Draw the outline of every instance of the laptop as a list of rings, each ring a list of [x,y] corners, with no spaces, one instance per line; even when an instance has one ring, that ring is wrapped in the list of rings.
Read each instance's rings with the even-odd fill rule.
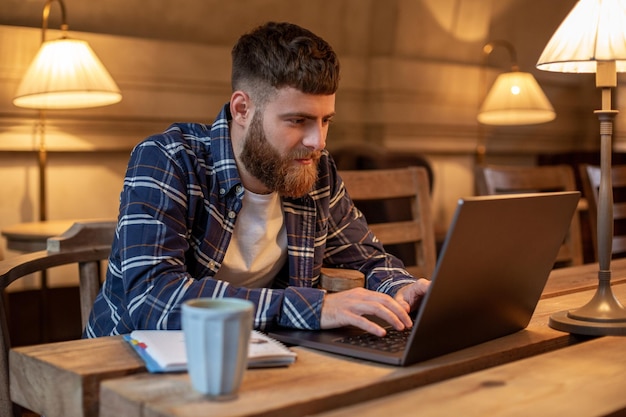
[[[427,292],[415,313],[413,327],[405,332],[405,344],[394,351],[381,350],[369,345],[379,343],[381,339],[354,327],[312,331],[283,328],[271,329],[269,335],[283,342],[387,364],[404,366],[449,353],[519,331],[526,328],[538,302],[561,245],[567,233],[580,196],[580,192],[556,192],[469,197],[459,200]],[[375,339],[367,343],[363,338]]]

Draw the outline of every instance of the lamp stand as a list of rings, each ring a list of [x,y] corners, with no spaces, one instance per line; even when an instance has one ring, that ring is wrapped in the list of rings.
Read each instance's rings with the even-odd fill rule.
[[[38,150],[39,190],[39,221],[47,221],[47,206],[46,177],[47,155],[45,140],[45,125],[46,123],[44,110],[40,110],[39,114],[38,133],[39,137],[38,144],[39,145]]]
[[[618,111],[611,109],[611,89],[617,85],[615,65],[615,61],[602,62],[597,61],[596,86],[602,89],[602,110],[595,111],[600,121],[601,151],[601,174],[598,198],[597,229],[597,248],[599,265],[598,280],[598,287],[592,299],[585,305],[575,310],[558,312],[550,317],[549,324],[552,328],[570,333],[594,336],[615,335],[626,335],[626,310],[613,294],[611,287],[611,266],[613,231],[613,198],[611,165],[613,121]]]
[[[38,191],[39,197],[39,221],[43,222],[47,220],[47,181],[46,177],[47,161],[47,154],[45,138],[46,130],[45,110],[39,110],[38,135],[38,165],[39,187]],[[48,293],[49,288],[47,270],[42,270],[40,274],[41,283],[40,286],[40,340],[45,343],[49,341],[48,323],[47,318],[49,314],[49,308]]]

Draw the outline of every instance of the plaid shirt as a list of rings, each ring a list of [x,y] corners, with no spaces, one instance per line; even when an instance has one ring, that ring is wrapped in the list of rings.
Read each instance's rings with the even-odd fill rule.
[[[135,147],[131,155],[121,195],[120,212],[105,282],[96,300],[85,333],[86,337],[121,334],[137,329],[181,329],[181,302],[198,297],[236,297],[252,300],[256,306],[254,328],[264,329],[273,324],[304,329],[319,329],[325,291],[318,288],[320,269],[324,266],[356,269],[365,273],[368,288],[393,295],[400,287],[414,281],[397,258],[385,253],[379,241],[370,232],[362,215],[354,206],[346,191],[330,156],[324,151],[319,164],[319,178],[313,190],[302,198],[282,198],[282,204],[288,239],[288,261],[271,288],[239,288],[214,278],[224,258],[242,202],[244,191],[237,169],[230,139],[228,105],[225,105],[212,126],[200,124],[173,124],[162,134],[149,137]]]

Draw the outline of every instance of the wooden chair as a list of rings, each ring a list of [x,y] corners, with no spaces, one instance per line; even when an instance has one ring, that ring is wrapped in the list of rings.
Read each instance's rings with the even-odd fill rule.
[[[30,274],[56,267],[71,264],[77,264],[79,271],[80,303],[81,307],[81,321],[84,328],[100,286],[100,262],[107,259],[109,255],[116,225],[113,221],[101,221],[89,222],[77,222],[62,235],[48,239],[47,244],[47,250],[21,255],[0,261],[0,412],[0,416],[22,416],[22,408],[12,403],[10,397],[8,358],[8,352],[11,346],[7,313],[6,296],[5,291],[8,285]]]
[[[567,165],[525,166],[480,166],[476,167],[476,178],[477,194],[482,195],[488,195],[514,193],[572,191],[577,190],[573,169]],[[579,211],[573,217],[569,232],[559,251],[555,266],[570,266],[583,264],[583,249]]]
[[[356,205],[364,214],[372,231],[390,253],[394,253],[394,246],[397,250],[399,245],[407,245],[412,249],[408,256],[400,256],[407,269],[413,276],[431,278],[436,262],[436,249],[429,191],[429,177],[426,169],[422,167],[406,167],[408,168],[364,170],[344,170],[338,172],[345,184],[348,193]],[[398,213],[397,207],[402,204],[407,205],[408,218],[398,219],[391,213]],[[377,207],[369,206],[365,209],[365,203],[380,203]]]
[[[612,257],[617,258],[626,257],[626,165],[614,165],[611,170],[612,174],[613,201],[614,235],[612,241]],[[598,198],[601,172],[599,166],[584,164],[579,167],[583,188],[583,192],[588,202],[590,223],[592,231],[592,237],[595,255],[597,261],[597,224]]]
[[[349,141],[333,147],[331,153],[338,170],[342,171],[347,170],[395,169],[396,168],[403,168],[411,166],[424,167],[428,173],[429,183],[429,189],[432,195],[434,180],[434,172],[430,162],[424,155],[414,152],[406,152],[388,149],[383,146],[369,142],[360,141],[356,142]]]

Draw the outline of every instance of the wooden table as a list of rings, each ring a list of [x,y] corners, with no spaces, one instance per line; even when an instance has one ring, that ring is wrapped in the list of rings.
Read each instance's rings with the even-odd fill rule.
[[[610,336],[598,339],[434,384],[379,399],[321,414],[318,417],[346,417],[350,416],[369,417],[388,415],[396,417],[423,416],[456,416],[471,417],[494,416],[598,416],[626,414],[626,396],[623,389],[626,384],[626,338]]]
[[[527,329],[489,342],[407,367],[386,366],[301,348],[293,348],[298,354],[298,361],[288,368],[249,370],[246,374],[237,401],[217,403],[207,401],[192,390],[187,373],[162,375],[146,373],[144,365],[120,337],[112,337],[59,343],[12,349],[10,353],[11,391],[14,401],[47,416],[96,416],[99,409],[101,417],[172,416],[213,415],[222,416],[274,414],[284,416],[327,411],[419,387],[573,345],[585,339],[551,329],[547,324],[549,316],[556,311],[578,307],[591,300],[597,279],[597,265],[554,270],[540,302]],[[616,282],[625,282],[626,259],[612,263]],[[614,285],[615,294],[621,299],[626,299],[626,284]]]
[[[555,269],[551,272],[541,297],[542,299],[555,297],[566,294],[597,288],[599,267],[597,263],[593,263],[572,267]],[[611,261],[612,273],[612,285],[626,283],[626,258]]]
[[[568,346],[586,340],[547,327],[548,315],[568,304],[578,305],[587,301],[593,295],[591,290],[542,300],[531,323],[526,330],[466,349],[407,367],[395,367],[375,364],[301,348],[294,348],[298,353],[298,361],[288,369],[246,373],[237,401],[229,403],[216,403],[205,400],[192,389],[187,374],[173,375],[159,375],[143,373],[128,377],[104,381],[101,386],[100,417],[124,416],[131,417],[188,417],[202,415],[220,416],[263,415],[298,416],[331,410],[348,405],[356,404],[463,375]],[[620,285],[620,294],[626,298],[626,285]]]
[[[41,250],[46,250],[46,244],[49,237],[57,236],[61,234],[71,227],[75,220],[57,220],[55,221],[48,221],[21,223],[4,228],[0,233],[7,239],[7,249],[23,252],[33,252]]]

